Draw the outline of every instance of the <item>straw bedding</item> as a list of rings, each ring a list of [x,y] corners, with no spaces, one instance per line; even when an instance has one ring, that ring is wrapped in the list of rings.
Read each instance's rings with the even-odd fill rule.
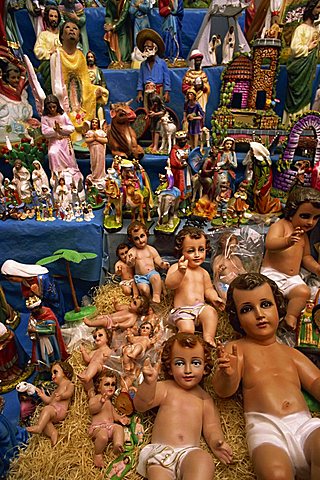
[[[75,382],[76,388],[71,407],[66,419],[58,425],[59,437],[58,443],[52,448],[49,439],[43,435],[33,435],[26,449],[21,450],[19,457],[13,462],[7,480],[94,480],[106,478],[104,471],[100,471],[93,465],[93,443],[88,436],[87,431],[91,421],[87,405],[87,397],[80,382],[77,378]],[[234,461],[232,465],[227,467],[216,461],[216,479],[221,480],[232,480],[236,479],[249,480],[255,478],[248,455],[244,432],[244,420],[240,394],[229,400],[217,399],[210,386],[210,377],[206,382],[206,389],[211,393],[215,400],[220,412],[222,426],[227,440],[234,452]],[[113,304],[115,300],[128,303],[129,299],[123,296],[119,287],[110,284],[100,288],[96,293],[95,303],[100,314],[113,311]],[[226,316],[222,315],[219,323],[218,336],[222,341],[234,337],[234,333],[228,324]],[[147,412],[143,417],[145,432],[144,444],[149,443],[155,412]],[[79,350],[73,352],[69,360],[77,374],[85,368]],[[166,317],[172,304],[172,297],[168,294],[155,313],[161,318]],[[106,466],[115,458],[110,444],[105,452],[105,462]],[[141,480],[142,477],[135,473],[135,467],[124,477],[129,480]],[[134,455],[136,462],[139,454],[139,448],[135,448]],[[35,418],[32,423],[35,423],[41,407],[36,410]],[[201,441],[203,448],[207,448],[205,442]]]

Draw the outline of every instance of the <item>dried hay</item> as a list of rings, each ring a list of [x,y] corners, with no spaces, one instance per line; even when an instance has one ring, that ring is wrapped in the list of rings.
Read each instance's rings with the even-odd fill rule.
[[[87,431],[91,421],[87,405],[87,398],[80,381],[76,379],[75,395],[71,405],[70,411],[65,421],[58,425],[59,437],[58,443],[53,448],[49,439],[43,435],[33,435],[25,451],[21,450],[20,455],[12,464],[7,480],[96,480],[106,478],[105,474],[93,466],[93,443],[88,436]],[[206,382],[206,388],[214,398],[220,411],[221,421],[227,440],[233,449],[234,455],[234,463],[227,467],[216,461],[216,479],[221,480],[232,480],[239,478],[250,480],[255,478],[248,455],[245,438],[243,413],[240,395],[236,395],[233,399],[225,400],[217,399],[209,383],[210,378]],[[128,298],[123,295],[120,288],[110,284],[100,288],[95,297],[95,303],[99,313],[107,313],[113,311],[113,301],[128,302]],[[219,323],[218,336],[222,341],[234,337],[234,333],[228,323],[225,315],[222,315]],[[145,429],[145,437],[144,444],[149,444],[155,412],[149,412],[143,415],[143,422]],[[167,295],[161,305],[156,307],[156,313],[160,319],[166,317],[172,305],[172,295]],[[77,375],[84,367],[79,351],[73,351],[70,361]],[[105,452],[105,459],[106,467],[115,457],[110,444]],[[141,480],[134,467],[126,476],[126,480]],[[137,447],[134,452],[135,462],[137,462],[139,451]],[[202,441],[201,446],[207,449],[206,443]],[[35,412],[37,416],[42,407]]]

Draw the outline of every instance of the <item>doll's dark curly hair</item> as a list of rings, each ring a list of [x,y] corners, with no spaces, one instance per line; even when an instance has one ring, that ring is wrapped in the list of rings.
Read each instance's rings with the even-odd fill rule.
[[[265,284],[269,284],[273,294],[278,311],[280,319],[284,317],[286,313],[286,306],[284,297],[277,285],[274,281],[259,273],[248,273],[237,276],[230,284],[227,292],[226,311],[229,317],[229,321],[234,330],[245,336],[245,332],[242,328],[238,318],[236,306],[234,301],[233,294],[235,289],[246,291],[250,291]]]
[[[135,221],[131,222],[127,229],[127,235],[130,242],[134,243],[133,240],[133,234],[137,232],[138,232],[139,229],[143,229],[148,237],[149,236],[149,232],[146,226],[143,222],[138,221]]]
[[[96,327],[92,334],[93,335],[99,330],[104,330],[106,334],[107,338],[107,342],[108,346],[110,346],[112,341],[113,332],[112,329],[108,329],[104,327]]]
[[[183,229],[179,231],[175,238],[175,245],[174,249],[175,255],[179,259],[182,255],[183,243],[186,237],[187,236],[188,236],[193,239],[199,239],[202,237],[204,237],[206,241],[206,256],[210,255],[211,251],[211,247],[209,238],[208,237],[203,230],[197,227],[184,227]]]
[[[141,300],[141,304],[138,308],[137,311],[138,315],[147,315],[149,311],[150,305],[150,299],[144,295],[140,295],[135,299],[137,299]]]
[[[70,380],[72,380],[74,373],[73,367],[67,362],[63,361],[57,361],[52,364],[51,369],[52,370],[55,365],[59,365],[67,379]]]
[[[175,342],[177,342],[183,347],[190,348],[194,348],[198,342],[203,346],[204,352],[204,359],[205,363],[204,376],[206,376],[210,374],[213,367],[213,362],[211,353],[212,349],[208,343],[204,341],[202,337],[194,334],[180,332],[170,337],[164,344],[162,353],[161,357],[162,369],[164,376],[167,380],[172,378],[171,369],[171,359],[172,349]]]
[[[284,219],[290,220],[297,211],[300,206],[304,203],[311,203],[314,208],[320,208],[320,193],[318,190],[308,187],[297,187],[289,194],[287,200],[286,205],[284,209]]]
[[[116,382],[116,390],[119,386],[119,381],[120,381],[118,373],[113,370],[106,368],[104,368],[101,372],[94,376],[93,381],[95,393],[99,393],[100,383],[102,379],[107,377],[110,378],[115,378]]]

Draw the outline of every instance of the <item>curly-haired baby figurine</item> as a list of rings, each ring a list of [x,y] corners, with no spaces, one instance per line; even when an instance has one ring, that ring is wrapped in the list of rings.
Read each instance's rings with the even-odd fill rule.
[[[202,433],[210,449],[223,464],[231,464],[232,452],[230,447],[225,441],[220,423],[219,414],[210,395],[201,388],[200,383],[203,377],[211,372],[212,364],[210,348],[201,337],[187,333],[178,333],[169,338],[164,345],[161,361],[166,380],[162,381],[157,381],[159,365],[153,367],[149,359],[145,361],[143,369],[144,381],[140,385],[134,398],[134,403],[136,410],[143,412],[155,407],[159,407],[153,427],[151,443],[141,450],[137,472],[141,475],[150,479],[173,479],[212,480],[214,473],[214,464],[212,456],[200,447],[200,438]]]

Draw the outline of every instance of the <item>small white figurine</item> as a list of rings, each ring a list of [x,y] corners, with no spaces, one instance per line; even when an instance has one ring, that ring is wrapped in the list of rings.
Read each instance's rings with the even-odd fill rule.
[[[223,41],[222,52],[223,53],[222,64],[226,64],[230,62],[232,60],[234,52],[235,46],[235,34],[234,27],[232,26],[231,25]]]
[[[216,50],[221,44],[221,36],[219,35],[212,35],[211,40],[209,43],[209,55],[211,62],[211,63],[213,66],[217,65],[217,61]]]

